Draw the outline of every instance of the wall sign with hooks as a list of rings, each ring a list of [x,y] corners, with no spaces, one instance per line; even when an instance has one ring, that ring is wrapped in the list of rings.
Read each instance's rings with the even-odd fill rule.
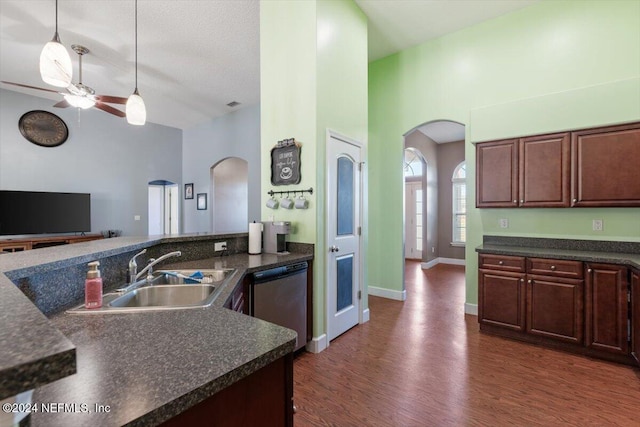
[[[295,141],[295,138],[289,138],[278,142],[275,147],[271,149],[271,183],[276,186],[297,184],[300,183],[301,177],[300,169],[301,165],[300,159],[301,157],[301,144]]]

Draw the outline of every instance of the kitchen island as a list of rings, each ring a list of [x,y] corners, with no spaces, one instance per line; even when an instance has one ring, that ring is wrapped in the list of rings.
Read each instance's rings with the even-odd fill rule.
[[[4,397],[38,386],[33,395],[33,403],[52,404],[57,413],[39,411],[30,415],[33,426],[78,425],[110,426],[121,425],[158,425],[176,416],[201,407],[221,393],[254,377],[268,399],[268,386],[272,385],[274,376],[279,379],[274,394],[281,399],[292,393],[292,356],[296,335],[293,331],[222,308],[226,299],[247,273],[295,261],[312,259],[312,253],[249,256],[241,253],[229,256],[205,258],[206,251],[186,257],[184,262],[192,264],[200,257],[200,268],[212,265],[237,269],[211,307],[205,308],[137,313],[72,315],[61,312],[45,318],[8,278],[21,286],[26,282],[25,277],[47,274],[65,281],[65,271],[95,259],[107,260],[111,257],[127,257],[143,248],[187,246],[197,244],[213,247],[212,239],[245,238],[241,236],[215,236],[193,235],[158,239],[125,238],[83,243],[55,250],[46,249],[3,256],[0,260],[0,292],[9,294],[27,310],[26,315],[7,307],[12,315],[5,317],[15,330],[16,337],[30,328],[30,319],[39,319],[36,332],[24,338],[13,358],[4,358],[0,372]],[[33,353],[41,334],[49,338],[45,348]],[[0,351],[8,355],[14,341],[8,340]],[[41,384],[56,379],[54,373],[64,378],[46,385]],[[250,411],[252,403],[244,408]]]

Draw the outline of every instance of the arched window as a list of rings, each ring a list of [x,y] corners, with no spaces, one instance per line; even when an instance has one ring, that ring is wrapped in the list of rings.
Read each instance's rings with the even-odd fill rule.
[[[452,244],[464,244],[466,241],[466,164],[463,160],[454,170],[452,178],[452,213],[453,217],[452,238]]]
[[[423,162],[421,158],[417,152],[414,149],[408,148],[404,150],[404,174],[405,178],[417,178],[423,176]]]

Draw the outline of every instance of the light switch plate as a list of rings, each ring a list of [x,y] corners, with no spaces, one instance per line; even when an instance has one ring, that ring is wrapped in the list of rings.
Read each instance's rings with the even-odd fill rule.
[[[603,231],[603,220],[599,219],[594,219],[592,222],[592,227],[593,231]]]
[[[509,220],[506,218],[501,218],[503,219],[499,219],[499,227],[502,228],[508,228],[509,226]]]
[[[139,215],[135,215],[134,218],[135,221],[139,221],[141,220],[141,216]]]
[[[226,250],[227,248],[227,242],[225,241],[221,242],[218,242],[214,243],[214,251],[219,251]]]

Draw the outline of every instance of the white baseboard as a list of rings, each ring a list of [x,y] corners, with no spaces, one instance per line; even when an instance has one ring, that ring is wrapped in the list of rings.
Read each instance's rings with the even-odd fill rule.
[[[323,334],[318,337],[313,337],[311,341],[306,344],[306,350],[312,353],[319,353],[327,348],[328,343],[327,342],[327,334]]]
[[[370,311],[367,307],[367,309],[363,310],[362,315],[362,323],[365,323],[369,321],[370,319]]]
[[[429,269],[441,263],[444,264],[456,265],[460,265],[464,266],[466,264],[464,259],[459,259],[439,257],[433,260],[426,262],[421,263],[422,269]]]
[[[462,266],[466,265],[465,259],[461,259],[449,258],[440,257],[439,259],[438,257],[439,263],[445,264],[458,265],[462,265]]]
[[[368,294],[371,295],[395,300],[404,301],[406,300],[406,290],[399,291],[369,286],[368,289]]]
[[[465,314],[468,314],[477,316],[478,314],[478,305],[476,304],[465,303]]]

